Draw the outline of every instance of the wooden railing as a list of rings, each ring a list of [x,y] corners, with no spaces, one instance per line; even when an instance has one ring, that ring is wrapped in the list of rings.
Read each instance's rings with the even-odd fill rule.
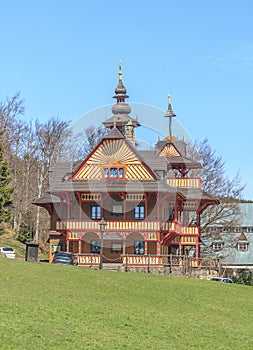
[[[122,256],[122,262],[123,266],[162,266],[163,264],[162,257],[158,255],[149,255],[151,254],[145,255],[128,255],[128,254]]]
[[[163,265],[163,266],[176,267],[182,267],[186,268],[193,267],[200,267],[208,269],[216,269],[220,268],[220,259],[216,258],[215,259],[211,258],[199,258],[197,259],[193,257],[189,257],[188,255],[174,255],[171,254],[167,255],[162,255]]]
[[[167,184],[172,187],[185,187],[198,188],[202,188],[202,186],[201,182],[199,178],[167,178]]]
[[[173,231],[178,230],[177,233],[182,227],[174,222],[168,222],[162,223],[159,221],[106,221],[106,230],[113,230],[117,231],[134,230],[145,231],[149,230],[153,231],[157,231],[161,229],[164,230]],[[66,220],[58,221],[56,225],[56,230],[90,230],[99,231],[100,227],[98,221],[88,221]]]
[[[161,230],[186,236],[191,235],[198,235],[200,229],[196,226],[182,226],[176,222],[145,221],[139,221],[141,222],[133,221],[106,221],[106,231],[118,231],[122,232],[127,231],[142,231],[146,232],[148,231],[152,232],[156,232]],[[75,239],[79,238],[78,231],[90,231],[99,232],[100,228],[98,221],[87,221],[67,220],[62,221],[58,221],[56,227],[57,230],[67,230],[73,233],[73,238],[69,232],[69,237]]]
[[[220,269],[220,259],[202,258],[197,259],[186,255],[155,255],[151,254],[145,255],[139,255],[127,254],[125,255],[121,255],[121,263],[126,269],[132,267],[152,267],[177,268],[187,269],[196,268],[200,268],[213,270],[216,269],[216,270]],[[100,263],[100,254],[92,254],[76,253],[75,256],[77,265],[87,267],[98,267]]]
[[[76,258],[76,262],[78,266],[86,266],[95,267],[99,266],[100,262],[100,255],[98,254],[88,254],[79,253],[75,254]]]
[[[197,235],[199,232],[199,228],[196,226],[183,226],[181,232],[182,235]]]

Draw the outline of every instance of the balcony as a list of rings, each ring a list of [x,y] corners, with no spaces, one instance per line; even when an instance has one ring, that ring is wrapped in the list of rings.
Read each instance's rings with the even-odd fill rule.
[[[148,231],[146,230],[155,231],[164,230],[175,231],[175,229],[179,230],[180,229],[179,225],[173,222],[168,222],[162,223],[159,221],[106,221],[106,230],[121,231],[130,231],[128,230]],[[56,230],[90,230],[99,231],[100,227],[99,226],[99,221],[91,221],[69,220],[64,220],[56,222]]]
[[[169,233],[176,233],[185,236],[195,236],[199,234],[199,228],[196,226],[183,226],[176,222],[147,221],[106,221],[106,231],[113,231],[118,232],[131,231],[148,232],[166,231]],[[67,220],[58,221],[56,225],[56,230],[66,230],[74,232],[76,237],[68,236],[73,239],[75,238],[78,239],[79,236],[78,231],[90,231],[99,232],[100,228],[99,221],[89,221]]]

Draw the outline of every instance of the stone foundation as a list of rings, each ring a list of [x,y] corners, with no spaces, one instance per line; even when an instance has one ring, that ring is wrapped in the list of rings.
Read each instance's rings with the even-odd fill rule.
[[[217,269],[197,268],[189,268],[189,269],[177,267],[151,267],[127,267],[121,266],[118,270],[118,271],[127,272],[148,273],[153,274],[158,274],[172,276],[184,277],[195,278],[204,279],[208,279],[213,276],[219,276],[219,272]]]

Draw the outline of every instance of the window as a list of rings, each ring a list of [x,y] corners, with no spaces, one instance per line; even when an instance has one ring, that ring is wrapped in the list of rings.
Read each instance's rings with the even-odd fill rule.
[[[111,245],[111,252],[118,253],[122,253],[123,251],[123,249],[122,242],[112,242]]]
[[[138,220],[143,220],[145,217],[145,209],[144,205],[140,205],[142,206],[136,206],[134,209],[134,217],[136,220],[140,219]]]
[[[134,254],[139,255],[143,255],[144,253],[144,241],[134,241]]]
[[[235,227],[234,230],[235,233],[240,233],[241,232],[241,228],[239,227]]]
[[[228,227],[223,227],[222,230],[222,232],[226,232],[226,233],[230,232],[230,228]]]
[[[216,250],[221,250],[223,247],[223,242],[216,242],[212,244],[213,249]]]
[[[99,206],[91,206],[91,219],[101,219],[101,207]]]
[[[104,178],[108,178],[109,174],[109,169],[108,168],[104,168]]]
[[[238,245],[238,251],[247,251],[248,249],[248,243],[244,242],[239,242]]]
[[[124,208],[123,203],[117,202],[116,202],[112,204],[112,210],[111,214],[114,215],[123,215],[124,211]]]
[[[169,220],[174,220],[174,208],[169,208]]]
[[[253,227],[247,227],[246,230],[248,232],[253,232]]]
[[[119,178],[124,178],[124,169],[123,168],[119,168]]]
[[[118,169],[116,168],[110,168],[110,178],[117,178],[118,176]]]
[[[100,254],[100,240],[91,240],[90,243],[90,252],[94,254]]]
[[[110,168],[104,168],[103,171],[103,175],[105,179],[121,179],[125,178],[125,171],[124,167],[112,167]]]

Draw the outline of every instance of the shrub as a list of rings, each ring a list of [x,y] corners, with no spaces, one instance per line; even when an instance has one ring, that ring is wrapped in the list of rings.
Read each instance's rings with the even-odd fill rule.
[[[239,284],[250,285],[248,286],[253,286],[253,271],[248,270],[244,270],[240,275],[239,278],[235,278],[234,282]]]

